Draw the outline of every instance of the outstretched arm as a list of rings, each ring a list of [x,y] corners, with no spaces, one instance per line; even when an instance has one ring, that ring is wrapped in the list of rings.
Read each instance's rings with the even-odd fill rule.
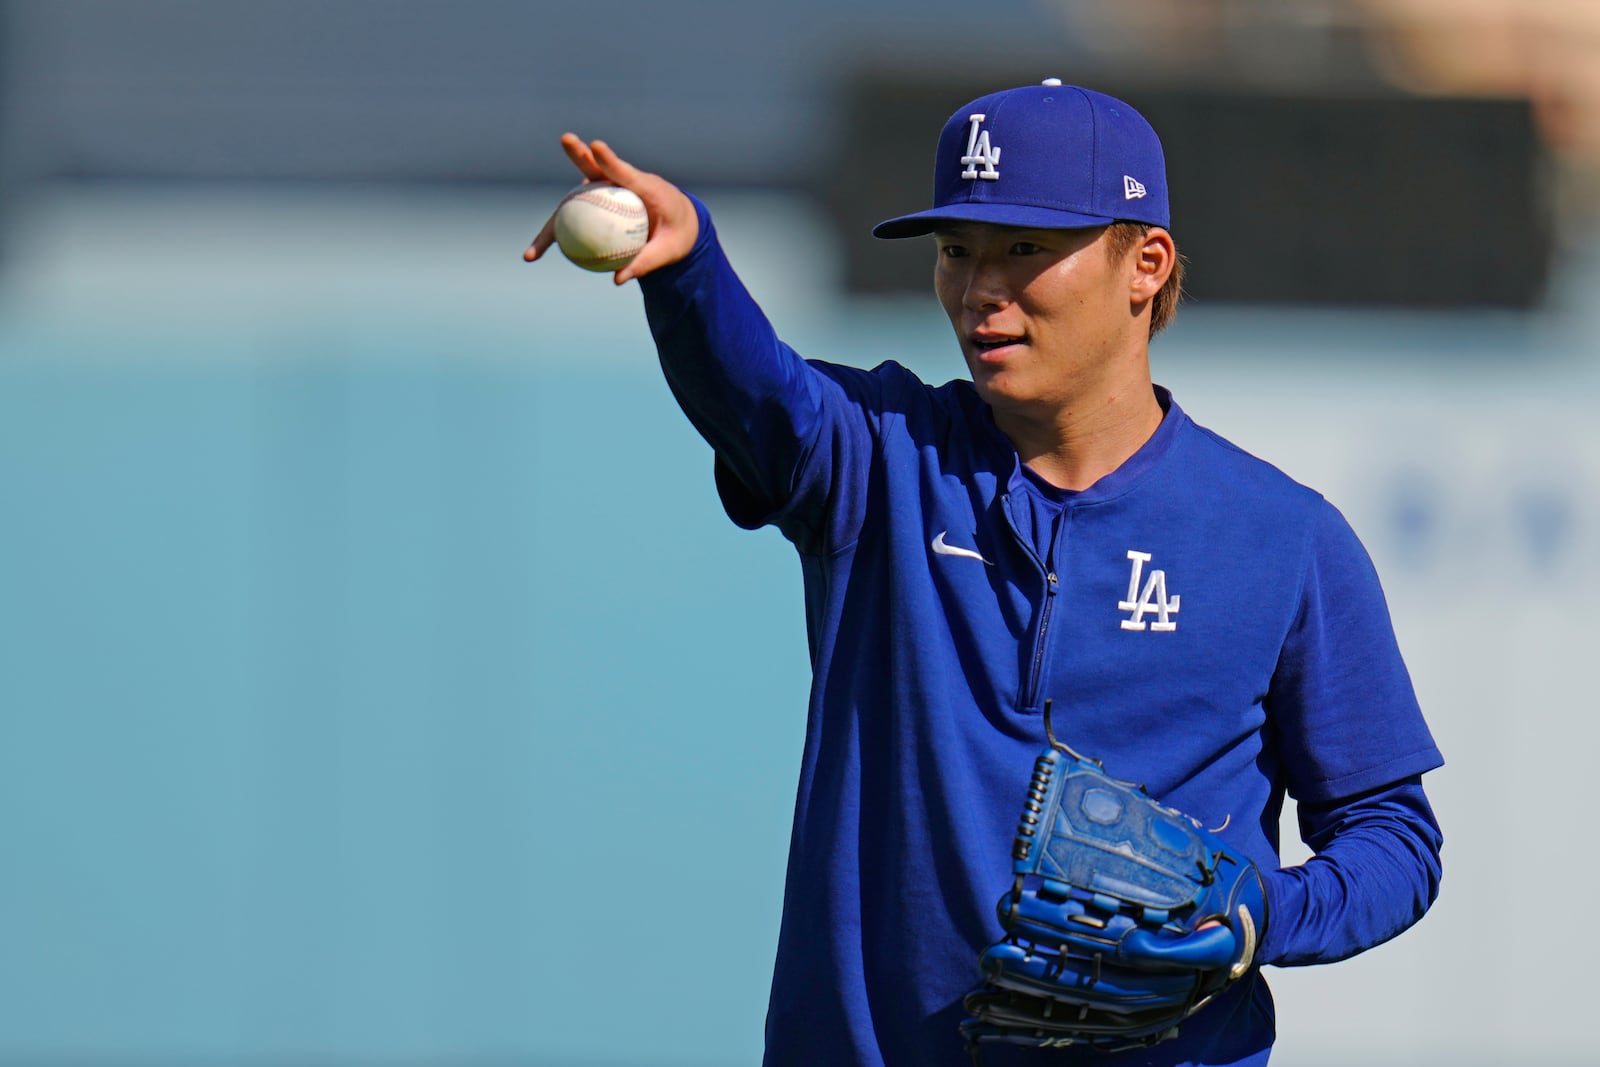
[[[617,285],[639,278],[646,313],[667,383],[691,423],[716,451],[718,485],[729,514],[745,527],[774,522],[803,549],[826,551],[852,538],[862,510],[863,464],[871,449],[867,420],[862,417],[866,392],[874,388],[861,372],[822,374],[781,341],[726,259],[704,205],[661,177],[626,163],[603,141],[586,142],[569,132],[560,139],[564,152],[586,181],[608,180],[639,195],[649,217],[648,239],[636,258],[613,274]],[[523,254],[528,263],[541,258],[555,240],[553,215]]]

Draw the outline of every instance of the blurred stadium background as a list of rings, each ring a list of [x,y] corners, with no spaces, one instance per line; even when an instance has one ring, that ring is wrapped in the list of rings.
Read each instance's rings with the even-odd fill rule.
[[[519,251],[572,180],[555,138],[575,127],[706,196],[736,263],[783,333],[807,354],[869,365],[893,357],[938,380],[959,370],[918,251],[870,247],[863,225],[922,202],[938,123],[977,91],[1055,76],[1119,92],[1149,112],[1169,142],[1179,243],[1191,257],[1195,298],[1155,349],[1156,374],[1197,418],[1322,490],[1345,510],[1377,559],[1421,696],[1450,765],[1428,780],[1447,833],[1445,891],[1431,918],[1397,942],[1335,967],[1275,972],[1283,1064],[1459,1065],[1592,1063],[1587,964],[1600,947],[1580,912],[1600,868],[1580,829],[1591,808],[1600,571],[1600,308],[1600,7],[1591,0],[992,0],[982,10],[946,1],[559,5],[486,0],[5,0],[0,23],[0,1063],[30,1067],[524,1065],[717,1067],[758,1061],[808,677],[797,567],[776,534],[741,535],[719,517],[707,454],[659,382],[636,294],[553,261],[526,268]]]

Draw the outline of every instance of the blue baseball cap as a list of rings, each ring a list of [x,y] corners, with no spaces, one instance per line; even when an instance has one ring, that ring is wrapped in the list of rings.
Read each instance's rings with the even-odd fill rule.
[[[955,112],[943,127],[936,153],[933,208],[883,221],[872,230],[875,237],[892,239],[927,235],[943,222],[966,221],[1034,228],[1063,229],[1102,226],[1119,220],[1170,226],[1164,156],[1158,136],[1146,120],[1128,104],[1104,94],[1048,79],[1041,85],[1010,89],[983,96]]]

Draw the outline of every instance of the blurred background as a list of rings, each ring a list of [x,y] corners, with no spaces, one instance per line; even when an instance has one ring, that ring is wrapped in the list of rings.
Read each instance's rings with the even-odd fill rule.
[[[1600,599],[1600,308],[1600,5],[1585,0],[991,0],[982,10],[944,0],[554,4],[485,0],[4,0],[0,29],[0,1064],[33,1067],[519,1065],[711,1067],[758,1062],[808,684],[798,567],[776,533],[741,534],[720,516],[709,458],[661,383],[635,289],[519,253],[574,178],[555,142],[566,128],[597,137],[704,196],[745,279],[786,338],[808,355],[867,365],[893,358],[940,382],[961,368],[928,286],[930,250],[868,240],[874,220],[926,205],[933,142],[946,115],[979,92],[1054,76],[1121,94],[1151,117],[1168,144],[1177,241],[1191,259],[1193,297],[1154,349],[1155,372],[1195,418],[1321,490],[1348,514],[1378,563],[1418,690],[1449,765],[1427,780],[1446,833],[1444,893],[1427,921],[1397,941],[1335,967],[1273,972],[1285,1065],[1591,1063],[1587,966],[1600,947],[1581,910],[1600,865],[1578,832],[1592,805]]]

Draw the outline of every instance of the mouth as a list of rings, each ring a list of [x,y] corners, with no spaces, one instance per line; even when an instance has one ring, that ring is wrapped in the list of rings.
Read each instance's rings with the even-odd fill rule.
[[[1009,352],[1022,346],[1026,339],[1022,336],[999,335],[986,333],[969,334],[969,344],[979,362],[992,363],[1001,361]]]

